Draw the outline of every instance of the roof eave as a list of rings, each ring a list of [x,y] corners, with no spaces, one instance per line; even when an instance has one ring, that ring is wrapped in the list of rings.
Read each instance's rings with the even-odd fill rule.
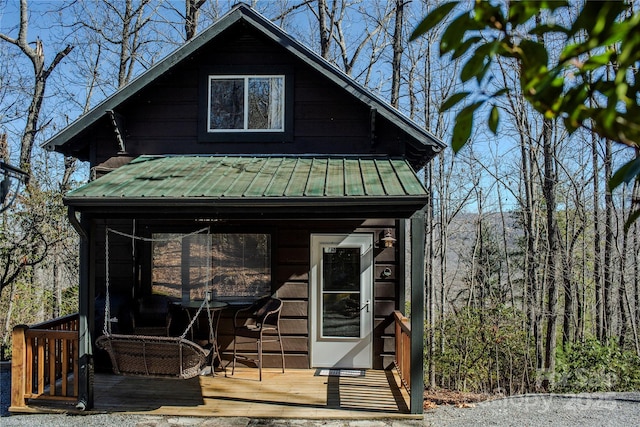
[[[428,201],[426,196],[356,197],[329,198],[331,197],[260,199],[200,198],[108,198],[65,198],[64,203],[76,211],[93,217],[124,218],[174,218],[190,219],[205,218],[258,220],[271,219],[356,219],[379,218],[410,218],[414,213],[424,209]]]
[[[197,206],[212,207],[317,207],[319,203],[330,206],[377,206],[390,205],[388,206],[427,204],[429,199],[427,195],[412,196],[379,196],[301,197],[263,197],[259,198],[203,197],[84,197],[63,197],[64,205],[71,206],[76,208],[113,206],[128,207],[171,207],[182,208],[186,205],[193,207]]]

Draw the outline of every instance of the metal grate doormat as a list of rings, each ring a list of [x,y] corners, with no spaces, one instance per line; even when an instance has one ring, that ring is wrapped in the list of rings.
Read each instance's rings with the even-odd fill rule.
[[[321,376],[344,377],[360,377],[365,376],[365,369],[335,369],[321,368],[316,370],[315,376]]]

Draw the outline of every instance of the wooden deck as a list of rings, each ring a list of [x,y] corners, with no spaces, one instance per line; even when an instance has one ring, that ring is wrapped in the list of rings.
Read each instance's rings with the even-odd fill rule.
[[[271,418],[333,419],[413,418],[422,416],[409,414],[409,397],[395,371],[367,370],[364,376],[352,377],[316,376],[316,369],[289,369],[283,374],[280,369],[263,369],[263,382],[258,381],[257,369],[242,366],[237,368],[234,377],[220,372],[214,377],[202,376],[187,380],[118,376],[110,374],[96,374],[95,379],[95,403],[94,412],[197,416]],[[46,411],[46,406],[40,404],[38,410],[30,404],[30,411]]]

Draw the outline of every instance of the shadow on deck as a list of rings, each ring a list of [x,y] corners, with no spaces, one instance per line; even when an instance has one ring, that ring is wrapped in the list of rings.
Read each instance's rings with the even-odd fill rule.
[[[361,377],[316,376],[316,370],[292,369],[283,374],[279,369],[263,369],[263,382],[258,381],[256,369],[242,367],[236,370],[235,376],[226,376],[221,372],[214,377],[202,376],[188,380],[182,380],[130,377],[105,374],[95,375],[95,411],[104,412],[149,413],[167,415],[275,418],[397,418],[409,417],[408,394],[401,386],[398,376],[393,371],[369,370]]]

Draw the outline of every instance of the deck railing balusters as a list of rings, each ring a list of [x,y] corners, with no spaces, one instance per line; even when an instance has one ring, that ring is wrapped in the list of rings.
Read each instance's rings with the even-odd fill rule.
[[[411,332],[409,319],[402,314],[401,311],[394,311],[395,329],[395,364],[403,384],[407,390],[410,390],[411,372],[410,373],[411,362]]]
[[[78,394],[78,344],[79,340],[78,329],[78,314],[73,314],[29,327],[25,325],[16,326],[13,331],[12,374],[11,408],[26,408],[28,399],[39,399],[73,401],[77,400]],[[72,391],[67,385],[72,380]]]

